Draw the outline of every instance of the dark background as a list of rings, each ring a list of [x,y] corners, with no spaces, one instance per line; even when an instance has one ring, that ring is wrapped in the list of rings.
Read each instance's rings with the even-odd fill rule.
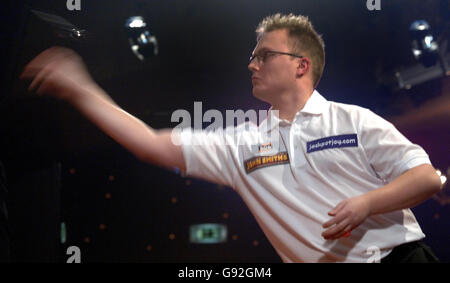
[[[171,0],[163,1],[115,0],[82,1],[81,11],[68,11],[65,0],[31,1],[20,0],[3,3],[1,14],[2,37],[1,54],[3,60],[0,111],[0,160],[4,163],[7,178],[11,255],[13,261],[66,261],[66,248],[73,245],[80,247],[83,262],[281,262],[241,199],[231,189],[192,179],[141,162],[99,130],[67,104],[50,98],[35,98],[26,91],[27,83],[19,80],[18,76],[27,62],[51,45],[62,45],[74,49],[83,57],[93,77],[123,109],[155,128],[173,127],[178,124],[170,122],[171,113],[177,109],[193,110],[194,101],[202,101],[204,113],[207,109],[268,109],[268,105],[252,97],[248,58],[256,43],[254,30],[263,17],[277,12],[307,15],[324,39],[326,46],[326,69],[317,90],[329,100],[359,105],[368,108],[394,123],[409,139],[425,148],[434,166],[447,175],[449,165],[450,123],[450,82],[448,78],[430,81],[408,90],[394,90],[381,84],[382,78],[395,71],[417,64],[410,50],[409,25],[416,19],[426,19],[440,42],[448,38],[448,0],[381,0],[381,11],[367,11],[366,0],[331,1],[327,0],[282,1],[266,0]],[[426,241],[442,261],[450,262],[450,195],[447,184],[443,191],[413,210],[427,236]],[[124,25],[127,18],[136,15],[144,16],[151,32],[158,38],[160,54],[141,63],[130,50]],[[61,16],[77,26],[89,31],[89,38],[79,43],[58,39],[48,26],[31,14],[24,4],[32,8]],[[220,223],[228,225],[228,243],[212,245],[189,244],[189,224]],[[60,229],[63,221],[67,231],[66,243],[60,243]]]

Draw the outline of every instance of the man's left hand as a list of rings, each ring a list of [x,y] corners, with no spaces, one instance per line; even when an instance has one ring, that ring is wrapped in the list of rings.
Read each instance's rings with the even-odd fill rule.
[[[332,219],[323,224],[323,228],[329,228],[321,234],[326,240],[332,240],[337,239],[341,237],[348,237],[351,231],[361,224],[370,214],[370,207],[367,199],[362,195],[357,197],[356,197],[345,200],[341,202],[332,210],[327,214],[334,217]]]

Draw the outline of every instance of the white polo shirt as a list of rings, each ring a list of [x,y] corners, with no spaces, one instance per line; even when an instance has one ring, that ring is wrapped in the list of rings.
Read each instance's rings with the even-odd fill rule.
[[[411,143],[390,123],[365,108],[327,101],[315,90],[302,110],[297,113],[292,123],[278,119],[270,110],[268,117],[258,126],[247,123],[215,133],[189,130],[180,133],[187,175],[226,185],[235,189],[245,202],[269,240],[284,262],[367,262],[379,254],[383,259],[395,246],[425,237],[412,212],[408,209],[369,217],[351,233],[351,237],[334,240],[325,240],[321,235],[324,229],[322,225],[331,218],[327,213],[342,201],[378,189],[413,167],[423,164],[431,164],[428,155],[420,146]]]

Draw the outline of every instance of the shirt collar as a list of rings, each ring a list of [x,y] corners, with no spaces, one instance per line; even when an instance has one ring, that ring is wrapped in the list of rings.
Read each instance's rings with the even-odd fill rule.
[[[325,109],[326,105],[328,101],[315,89],[313,93],[307,101],[305,105],[301,110],[296,113],[294,120],[295,121],[300,114],[303,113],[315,115],[321,115]],[[268,112],[267,118],[263,120],[259,126],[259,130],[262,132],[268,132],[280,124],[292,124],[288,121],[283,119],[279,119],[279,117],[273,112],[271,107]]]
[[[316,90],[315,89],[313,93],[306,103],[302,110],[298,111],[301,113],[306,113],[315,115],[319,115],[322,114],[326,107],[328,101]]]

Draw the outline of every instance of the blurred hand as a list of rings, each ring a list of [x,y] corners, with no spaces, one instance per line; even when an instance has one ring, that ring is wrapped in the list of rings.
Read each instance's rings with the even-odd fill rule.
[[[32,80],[28,91],[35,91],[39,95],[46,94],[62,100],[71,101],[77,93],[76,89],[88,88],[96,85],[87,70],[87,69],[80,56],[73,51],[69,49],[61,47],[53,47],[44,51],[28,63],[20,77],[22,79]]]
[[[368,201],[363,194],[362,196],[352,198],[345,200],[340,203],[332,210],[327,214],[334,217],[332,219],[323,224],[323,228],[329,228],[321,234],[326,240],[332,240],[337,239],[341,237],[346,237],[350,236],[350,232],[361,224],[370,214],[370,207]]]

